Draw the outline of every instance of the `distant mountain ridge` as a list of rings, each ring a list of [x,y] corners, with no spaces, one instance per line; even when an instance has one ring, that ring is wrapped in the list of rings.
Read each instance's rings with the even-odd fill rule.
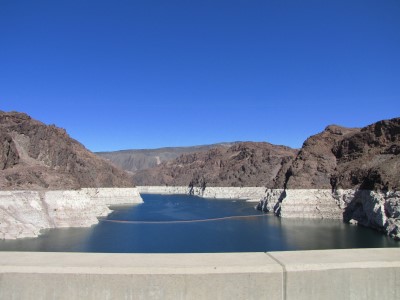
[[[215,147],[206,151],[184,154],[175,159],[170,161],[166,161],[155,167],[136,172],[133,176],[134,184],[141,185],[203,186],[224,186],[228,187],[233,186],[263,186],[274,184],[274,180],[279,172],[285,172],[288,167],[297,154],[297,150],[284,146],[279,146],[264,142],[241,142],[228,147]]]
[[[152,168],[165,161],[170,161],[180,156],[180,155],[198,152],[203,152],[213,148],[227,148],[240,142],[224,142],[215,144],[181,147],[166,147],[151,149],[134,149],[104,152],[94,152],[98,155],[108,160],[122,169],[134,173],[140,170]]]

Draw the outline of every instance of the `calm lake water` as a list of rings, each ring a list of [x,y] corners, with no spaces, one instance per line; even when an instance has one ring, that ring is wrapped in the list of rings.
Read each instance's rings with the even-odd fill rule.
[[[264,214],[254,209],[255,203],[240,201],[207,199],[183,195],[142,195],[144,204],[110,207],[115,211],[101,221],[98,225],[88,228],[50,229],[38,238],[34,238],[10,241],[0,241],[0,251],[57,251],[80,252],[121,252],[154,253],[204,252],[257,252],[287,250],[334,249],[351,248],[400,247],[400,243],[388,238],[382,234],[366,228],[349,225],[336,220],[281,219],[269,214]],[[242,216],[239,218],[228,218],[233,216]]]

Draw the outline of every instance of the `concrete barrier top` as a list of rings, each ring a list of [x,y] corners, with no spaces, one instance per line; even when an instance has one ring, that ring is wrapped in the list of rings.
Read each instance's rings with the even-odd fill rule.
[[[183,254],[133,254],[87,253],[15,252],[0,252],[0,299],[175,299],[345,299],[400,299],[400,248],[380,248],[378,249],[357,249],[273,252],[261,253],[205,253]]]
[[[375,248],[373,249],[353,249],[331,250],[303,251],[270,252],[271,255],[285,267],[287,271],[292,270],[333,269],[338,268],[351,268],[355,267],[359,268],[388,267],[400,267],[400,248]]]
[[[0,252],[0,273],[9,270],[16,272],[34,271],[41,272],[66,273],[99,274],[184,274],[231,273],[242,273],[281,272],[281,267],[273,259],[264,253],[204,253],[200,254],[194,253],[170,254],[141,254],[119,253],[72,253],[50,252]]]

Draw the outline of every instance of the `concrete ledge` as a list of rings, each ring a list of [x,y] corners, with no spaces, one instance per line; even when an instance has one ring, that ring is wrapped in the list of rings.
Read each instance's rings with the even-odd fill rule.
[[[380,248],[378,249],[357,249],[335,250],[311,251],[276,252],[269,253],[270,256],[276,259],[284,268],[284,283],[285,299],[400,299],[400,248]]]
[[[0,252],[0,299],[228,299],[372,299],[400,299],[400,249],[396,248],[383,249],[304,251],[257,253],[154,254],[62,253],[18,252]]]
[[[265,295],[265,289],[269,290],[268,294],[274,299],[278,299],[282,294],[282,268],[272,259],[263,253],[223,254],[118,254],[62,253],[10,253],[0,253],[0,299],[7,299],[223,299],[227,298],[254,299],[262,299]]]

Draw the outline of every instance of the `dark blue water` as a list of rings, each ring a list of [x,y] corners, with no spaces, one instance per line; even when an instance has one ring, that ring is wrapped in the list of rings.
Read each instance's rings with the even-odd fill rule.
[[[90,228],[53,229],[45,231],[43,235],[37,238],[12,241],[0,241],[0,250],[5,251],[17,250],[22,251],[59,251],[82,252],[121,252],[154,253],[204,252],[256,252],[286,250],[334,249],[351,248],[394,247],[399,247],[400,243],[388,238],[382,234],[366,228],[349,225],[336,220],[281,219],[271,215],[266,215],[253,209],[255,204],[244,201],[205,199],[193,196],[179,195],[143,195],[144,203],[136,205],[112,207],[115,211],[97,225]],[[243,218],[231,218],[219,220],[203,221],[208,219],[228,217],[231,216],[250,216]],[[196,220],[193,222],[175,222],[188,220]]]

